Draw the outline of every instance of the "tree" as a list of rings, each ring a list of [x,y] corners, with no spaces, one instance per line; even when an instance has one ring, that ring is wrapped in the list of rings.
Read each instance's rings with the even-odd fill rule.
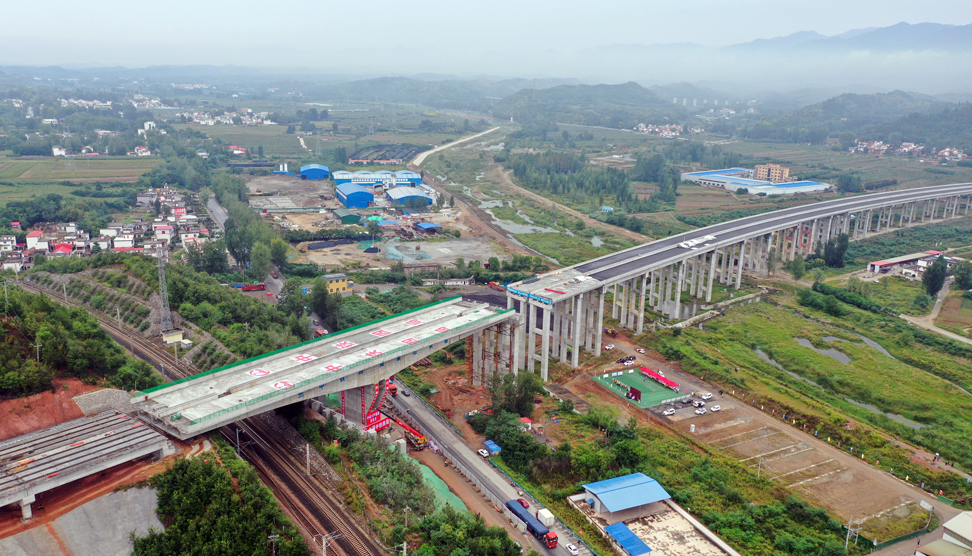
[[[488,260],[489,269],[494,272],[497,272],[501,270],[501,263],[497,257],[490,257]]]
[[[832,238],[825,244],[823,256],[825,264],[832,268],[843,268],[845,264],[844,258],[849,245],[849,236],[846,234],[841,234],[836,238]]]
[[[238,224],[235,218],[231,217],[225,221],[225,232],[226,247],[229,252],[236,260],[238,265],[242,268],[246,268],[247,263],[250,262],[251,251],[253,247],[254,241],[252,230],[249,226]]]
[[[947,263],[943,255],[939,255],[933,263],[928,268],[924,273],[922,280],[923,284],[928,295],[934,298],[944,285],[947,273]]]
[[[159,216],[161,212],[161,203],[159,199],[157,198],[154,203],[154,207],[155,215]]]
[[[843,174],[838,177],[837,186],[838,190],[845,193],[856,193],[862,191],[862,184],[860,176],[851,174]]]
[[[820,268],[815,268],[811,270],[814,282],[820,283],[824,282],[826,277],[826,273]]]
[[[317,314],[323,324],[332,332],[337,329],[337,321],[339,314],[340,297],[328,294],[328,282],[324,277],[319,277],[314,280],[312,290],[304,299],[308,308],[313,312]]]
[[[258,157],[263,158],[264,154],[264,147],[261,145],[259,145],[258,148]]]
[[[269,273],[271,260],[271,249],[266,243],[258,243],[253,246],[251,255],[250,266],[248,273],[253,280],[260,281],[264,281]]]
[[[775,248],[770,248],[767,257],[766,263],[767,273],[772,276],[775,272],[777,265],[778,260],[777,257],[777,253]]]
[[[798,281],[806,274],[806,265],[805,260],[801,257],[797,257],[790,263],[789,268],[790,272],[795,280]]]
[[[953,270],[953,275],[955,278],[955,282],[964,290],[968,290],[972,289],[972,261],[966,259],[958,263]]]
[[[271,260],[276,265],[281,266],[287,262],[287,252],[289,247],[286,242],[279,238],[275,238],[270,242]]]
[[[450,195],[449,202],[449,206],[450,208],[455,206],[455,197],[452,195]]]

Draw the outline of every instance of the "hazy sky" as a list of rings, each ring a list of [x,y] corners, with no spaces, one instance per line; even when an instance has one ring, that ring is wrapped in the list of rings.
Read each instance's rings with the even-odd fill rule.
[[[162,64],[187,64],[317,66],[330,55],[355,50],[387,51],[391,58],[405,46],[416,51],[444,49],[453,53],[509,52],[515,49],[569,51],[609,44],[690,42],[718,46],[812,30],[831,36],[854,28],[887,26],[903,21],[972,24],[972,0],[917,2],[913,0],[732,0],[596,0],[458,2],[454,0],[383,0],[328,2],[305,0],[224,2],[176,0],[161,2],[138,2],[106,0],[97,3],[56,0],[5,1],[0,9],[0,64],[77,64],[139,66]]]

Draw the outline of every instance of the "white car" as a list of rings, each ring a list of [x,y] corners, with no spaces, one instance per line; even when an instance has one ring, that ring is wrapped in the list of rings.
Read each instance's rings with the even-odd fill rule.
[[[605,346],[604,345],[604,350],[611,350],[615,348],[614,344],[609,344]]]
[[[481,457],[485,458],[489,458],[489,452],[484,449],[480,449],[476,451]]]
[[[702,400],[709,400],[713,397],[711,393],[705,393],[700,396]]]
[[[638,348],[637,347],[636,352],[643,354],[645,353],[645,349],[643,348]]]
[[[697,409],[696,408],[695,414],[698,415],[703,415],[706,413],[706,409],[701,407]]]
[[[623,364],[623,365],[627,367],[627,366],[631,366],[635,364],[635,362],[633,361],[628,361]]]
[[[663,411],[663,415],[668,416],[674,415],[675,413],[675,409],[673,408],[669,408]]]
[[[713,406],[709,409],[713,412],[717,412],[721,410],[721,406],[717,405]]]
[[[571,544],[567,544],[566,547],[567,551],[571,554],[575,556],[579,554],[579,550],[578,549],[575,545]]]

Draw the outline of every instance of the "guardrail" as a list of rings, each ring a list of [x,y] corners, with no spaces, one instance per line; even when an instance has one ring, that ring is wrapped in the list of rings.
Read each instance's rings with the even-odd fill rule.
[[[537,506],[542,506],[537,499],[524,488],[504,470],[497,465],[490,459],[489,462],[495,469],[499,471],[510,480],[511,484],[531,498]],[[581,543],[590,550],[593,554],[598,555],[598,552],[593,549],[592,547],[582,540],[580,536],[576,533],[555,515],[554,514],[555,519],[570,533]]]
[[[335,378],[349,375],[349,373],[343,373],[335,374],[332,370],[297,383],[294,388],[274,391],[234,405],[204,416],[189,421],[189,425],[195,425],[245,408],[249,406],[278,396],[285,395],[295,390],[319,381],[325,377],[330,375]],[[421,341],[422,343],[433,342],[446,337],[455,337],[457,332],[476,326],[492,318],[515,311],[515,309],[506,309],[456,327],[447,332],[437,333]],[[420,347],[416,344],[397,347],[390,351],[383,354],[382,357],[387,357],[408,351],[416,351]],[[349,370],[374,363],[373,359],[369,358],[349,364],[342,369]]]
[[[422,397],[416,394],[414,390],[410,388],[402,381],[399,384],[414,394],[414,397],[422,403],[435,415],[462,437],[464,437],[463,433],[448,419],[432,406],[425,401]]]

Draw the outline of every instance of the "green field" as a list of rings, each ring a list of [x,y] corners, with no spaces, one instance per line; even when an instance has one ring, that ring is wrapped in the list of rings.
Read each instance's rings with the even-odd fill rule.
[[[160,163],[160,159],[153,157],[136,158],[130,157],[105,157],[79,158],[45,157],[24,157],[16,158],[0,159],[0,181],[27,183],[37,183],[67,181],[76,182],[91,182],[95,181],[112,182],[134,182],[138,177],[147,172]],[[37,192],[33,191],[22,198],[28,197]]]
[[[286,133],[287,127],[282,125],[264,126],[231,126],[227,125],[213,126],[204,126],[186,124],[174,126],[180,129],[189,129],[200,132],[211,138],[220,140],[229,145],[236,145],[247,148],[253,153],[257,152],[258,147],[263,146],[265,156],[295,156],[310,155],[309,151],[301,147],[299,139],[296,135]],[[305,138],[305,143],[310,150],[316,148],[316,140],[312,138]]]
[[[656,382],[641,375],[641,371],[636,368],[628,368],[621,371],[616,371],[603,375],[595,376],[594,380],[603,385],[619,396],[643,409],[660,405],[669,400],[680,398],[685,396],[661,385]],[[623,384],[637,389],[642,392],[641,402],[637,402],[626,398],[627,390],[622,388],[615,384],[615,380]]]

